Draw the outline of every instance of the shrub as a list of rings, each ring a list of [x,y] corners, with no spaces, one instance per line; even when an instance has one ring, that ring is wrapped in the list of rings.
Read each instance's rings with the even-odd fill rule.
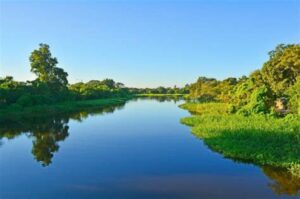
[[[16,103],[21,106],[24,107],[28,106],[32,106],[33,105],[33,101],[32,97],[28,94],[26,94],[22,96],[18,99]]]

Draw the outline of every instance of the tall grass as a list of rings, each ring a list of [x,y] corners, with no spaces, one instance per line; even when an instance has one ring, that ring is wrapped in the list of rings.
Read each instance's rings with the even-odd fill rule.
[[[188,110],[190,113],[200,115],[222,115],[227,114],[230,108],[230,105],[225,103],[210,102],[206,103],[202,103],[190,102],[191,103],[186,103],[179,106],[181,108]]]
[[[245,116],[234,114],[227,114],[229,106],[225,104],[212,103],[202,104],[188,104],[190,103],[180,106],[196,114],[196,115],[182,119],[181,122],[192,127],[192,131],[194,135],[204,140],[205,143],[212,149],[223,154],[226,157],[252,162],[261,165],[269,165],[288,169],[293,175],[300,177],[300,117],[293,115],[286,116],[285,118],[276,118],[264,115],[257,115]]]

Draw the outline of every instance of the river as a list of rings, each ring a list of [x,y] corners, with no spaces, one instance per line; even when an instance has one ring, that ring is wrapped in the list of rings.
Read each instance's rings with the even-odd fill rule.
[[[225,158],[221,155],[210,150],[202,141],[191,134],[189,127],[180,123],[180,118],[190,115],[187,111],[177,108],[183,101],[177,100],[134,99],[121,106],[51,116],[39,117],[29,117],[21,121],[11,121],[0,127],[0,198],[5,199],[21,198],[25,199],[72,198],[135,199],[153,198],[158,199],[182,199],[196,198],[213,199],[248,199],[299,198],[300,182],[294,179],[284,171],[269,167],[259,167],[249,163],[244,163]]]

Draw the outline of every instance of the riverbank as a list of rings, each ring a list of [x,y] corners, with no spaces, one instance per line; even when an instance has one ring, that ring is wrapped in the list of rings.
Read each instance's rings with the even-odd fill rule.
[[[49,115],[54,114],[65,113],[90,108],[100,108],[108,106],[119,105],[124,104],[129,98],[130,97],[126,98],[114,98],[98,99],[92,100],[72,101],[68,101],[61,103],[57,104],[45,105],[32,106],[28,107],[23,107],[15,105],[12,105],[4,109],[0,110],[0,121],[6,119],[14,119],[21,118],[25,116],[32,115],[38,116],[39,115]]]
[[[296,177],[300,177],[300,117],[295,115],[289,115],[284,118],[275,118],[271,116],[259,115],[244,116],[235,114],[229,114],[229,105],[217,103],[187,103],[180,106],[180,107],[189,111],[194,115],[190,117],[183,118],[181,122],[192,127],[191,132],[197,137],[203,139],[204,143],[213,150],[222,154],[226,157],[253,163],[260,165],[268,165],[287,169]]]

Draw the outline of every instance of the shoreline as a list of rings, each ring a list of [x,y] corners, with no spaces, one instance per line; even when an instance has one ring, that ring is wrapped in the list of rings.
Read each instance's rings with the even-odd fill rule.
[[[221,154],[226,158],[237,160],[241,160],[259,165],[267,165],[286,169],[295,177],[300,178],[299,167],[300,169],[300,162],[299,158],[300,154],[299,135],[300,123],[299,116],[295,116],[291,115],[286,118],[276,118],[269,116],[256,114],[248,116],[244,116],[237,114],[228,113],[228,105],[220,103],[186,103],[179,106],[181,108],[189,111],[192,115],[181,119],[181,123],[191,127],[191,132],[197,139],[202,139],[207,146],[212,150]]]
[[[27,107],[17,107],[13,105],[9,106],[4,109],[0,110],[0,122],[1,120],[10,119],[17,119],[30,115],[39,116],[46,115],[50,115],[70,112],[74,111],[78,111],[83,109],[94,108],[100,108],[109,106],[120,105],[124,104],[127,100],[131,99],[131,97],[127,97],[125,98],[112,98],[100,99],[88,100],[72,101],[68,101],[60,103],[47,105],[39,105]]]

